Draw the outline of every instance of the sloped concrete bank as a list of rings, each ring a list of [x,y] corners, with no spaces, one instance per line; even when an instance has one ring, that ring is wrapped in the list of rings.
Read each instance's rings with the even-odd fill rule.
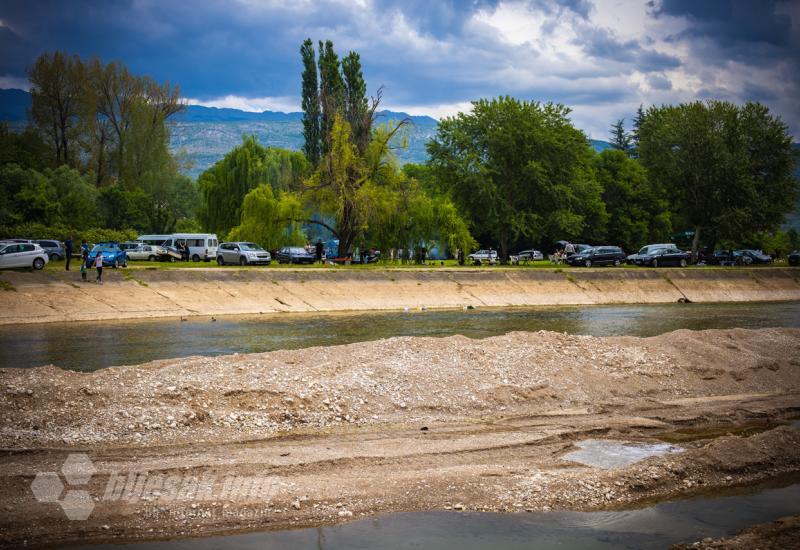
[[[515,306],[647,303],[669,303],[686,299],[697,302],[778,301],[800,300],[800,268],[731,269],[529,269],[498,268],[484,269],[388,269],[348,270],[327,268],[313,269],[202,268],[170,269],[134,269],[106,270],[103,284],[81,283],[77,272],[5,272],[0,275],[0,301],[0,324],[146,318],[177,316],[329,311],[390,310],[409,308],[511,307]]]

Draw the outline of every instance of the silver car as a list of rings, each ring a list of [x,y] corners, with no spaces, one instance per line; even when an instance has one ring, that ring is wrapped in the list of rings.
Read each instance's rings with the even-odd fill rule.
[[[42,247],[48,255],[50,261],[61,260],[65,259],[66,255],[66,250],[58,240],[38,240],[34,242]]]
[[[252,242],[226,242],[219,245],[217,249],[217,263],[220,265],[232,264],[247,265],[261,264],[268,265],[272,262],[270,253],[257,244]]]
[[[125,242],[118,245],[126,254],[129,260],[138,260],[155,261],[161,253],[160,247],[139,242]]]
[[[30,243],[4,243],[0,245],[0,269],[31,267],[40,271],[48,263],[49,259],[47,252],[38,244]]]

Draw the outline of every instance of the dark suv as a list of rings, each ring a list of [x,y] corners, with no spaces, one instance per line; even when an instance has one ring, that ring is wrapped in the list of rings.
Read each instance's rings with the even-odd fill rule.
[[[572,256],[566,259],[568,264],[575,266],[583,266],[587,267],[605,265],[611,265],[618,266],[625,261],[626,256],[620,247],[612,246],[595,246]]]

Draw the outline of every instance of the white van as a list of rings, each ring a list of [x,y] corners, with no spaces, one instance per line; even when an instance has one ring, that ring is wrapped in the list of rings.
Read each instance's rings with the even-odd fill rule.
[[[177,233],[169,235],[140,235],[136,240],[144,243],[163,247],[176,248],[178,243],[187,244],[189,248],[189,258],[193,261],[210,261],[216,258],[218,243],[218,239],[216,234],[203,234]]]

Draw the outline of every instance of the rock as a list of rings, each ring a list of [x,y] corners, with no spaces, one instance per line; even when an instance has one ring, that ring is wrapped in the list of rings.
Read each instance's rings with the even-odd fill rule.
[[[297,510],[301,509],[301,504],[299,500],[296,500],[291,503],[291,504],[293,508]]]
[[[351,517],[353,516],[353,512],[348,510],[341,510],[338,512],[338,516],[341,517]]]
[[[465,509],[465,505],[461,503],[458,503],[453,506],[453,509],[458,510],[463,510]]]

